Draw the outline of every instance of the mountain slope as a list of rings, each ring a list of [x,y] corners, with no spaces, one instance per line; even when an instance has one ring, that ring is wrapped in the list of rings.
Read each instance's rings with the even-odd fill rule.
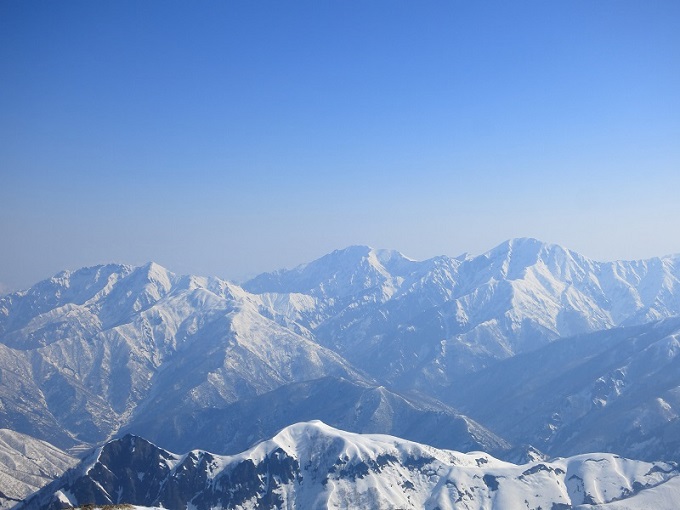
[[[49,444],[35,439],[29,436],[5,429],[0,429],[0,510],[9,508],[61,475],[69,468],[77,464],[77,459]]]
[[[396,394],[383,387],[331,377],[304,382],[288,384],[270,392],[254,397],[240,400],[223,408],[206,408],[170,415],[152,415],[145,419],[135,419],[122,431],[142,435],[162,447],[175,451],[185,451],[198,448],[221,454],[233,454],[245,450],[253,444],[272,436],[279,430],[292,423],[319,419],[334,427],[354,432],[388,434],[419,442],[426,442],[432,446],[463,451],[482,450],[498,455],[511,454],[509,444],[477,423],[438,401],[421,396],[410,397]]]
[[[489,369],[461,378],[450,393],[451,401],[461,409],[511,441],[531,443],[552,455],[568,455],[584,451],[609,451],[636,458],[680,460],[680,317],[640,326],[621,328],[560,340],[542,348],[501,362]]]
[[[59,275],[28,290],[0,298],[0,400],[0,425],[39,437],[63,447],[100,441],[109,437],[135,413],[154,412],[156,405],[168,410],[221,405],[271,390],[283,384],[332,375],[363,379],[343,358],[312,341],[304,331],[287,328],[285,320],[271,311],[262,315],[262,301],[234,285],[213,278],[179,277],[153,263],[139,268],[124,266],[102,266]]]
[[[224,458],[199,450],[180,456],[167,452],[138,437],[130,436],[106,444],[80,465],[41,491],[17,509],[62,508],[66,505],[125,503],[174,509],[193,508],[436,508],[566,508],[571,505],[607,503],[664,486],[677,478],[678,472],[674,465],[633,461],[606,454],[593,454],[519,466],[499,461],[484,453],[463,454],[434,448],[383,435],[358,435],[330,428],[319,421],[288,426],[272,438],[239,455]],[[669,491],[680,498],[675,483]]]

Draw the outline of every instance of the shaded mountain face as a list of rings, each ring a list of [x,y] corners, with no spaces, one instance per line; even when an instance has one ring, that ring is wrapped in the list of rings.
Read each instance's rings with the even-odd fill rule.
[[[77,459],[49,444],[26,435],[6,429],[0,429],[0,509],[6,509],[10,508],[57,477],[62,475],[67,469],[77,464]]]
[[[568,455],[585,451],[609,451],[634,458],[680,460],[680,319],[674,318],[639,326],[620,328],[560,340],[532,352],[519,355],[464,378],[465,392],[450,391],[451,402],[512,442],[529,442],[552,455]]]
[[[361,433],[384,433],[442,448],[464,451],[481,450],[501,456],[516,454],[510,444],[472,420],[439,401],[420,395],[410,397],[394,393],[382,386],[375,386],[331,377],[306,382],[289,384],[259,396],[240,400],[223,408],[200,409],[177,414],[160,419],[156,416],[139,416],[122,430],[140,434],[162,447],[175,451],[184,451],[194,448],[204,449],[220,454],[233,454],[245,450],[253,444],[270,437],[286,426],[299,420],[309,421],[319,419],[336,428]]]
[[[272,306],[313,333],[318,342],[334,350],[376,378],[402,388],[434,389],[446,386],[458,373],[474,371],[519,353],[537,348],[557,338],[624,325],[640,324],[680,314],[680,264],[676,256],[645,261],[604,263],[592,261],[560,246],[544,244],[532,239],[519,239],[507,242],[480,256],[455,258],[439,257],[421,262],[411,261],[397,253],[354,247],[335,252],[316,261],[291,270],[262,275],[244,284],[244,288],[270,301]],[[292,298],[299,303],[306,299],[307,307],[290,306]]]
[[[464,454],[430,447],[384,435],[358,435],[334,429],[318,421],[289,426],[272,438],[241,454],[225,457],[197,450],[184,455],[171,454],[136,436],[127,436],[108,443],[83,462],[16,509],[58,509],[90,503],[100,504],[125,503],[174,509],[197,508],[452,508],[456,505],[479,509],[492,507],[569,508],[573,505],[606,503],[615,500],[626,500],[650,490],[664,489],[679,498],[678,469],[672,464],[632,461],[608,454],[585,455],[548,462],[535,462],[520,466],[500,461],[484,453]]]

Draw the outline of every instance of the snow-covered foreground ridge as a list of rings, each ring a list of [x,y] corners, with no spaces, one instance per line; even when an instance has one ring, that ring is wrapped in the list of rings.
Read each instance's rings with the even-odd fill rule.
[[[287,508],[307,509],[326,508],[500,509],[515,508],[569,508],[575,505],[605,504],[649,493],[642,501],[654,501],[653,494],[671,494],[680,502],[680,487],[677,483],[678,470],[674,464],[633,461],[609,454],[589,454],[521,465],[507,463],[480,452],[463,453],[438,449],[386,435],[364,435],[345,432],[316,421],[293,424],[246,452],[232,456],[218,456],[198,450],[182,455],[171,454],[136,436],[128,436],[108,443],[72,470],[16,509],[55,509],[92,503],[100,505],[120,503],[176,509],[193,508]],[[663,509],[663,497],[654,508]]]

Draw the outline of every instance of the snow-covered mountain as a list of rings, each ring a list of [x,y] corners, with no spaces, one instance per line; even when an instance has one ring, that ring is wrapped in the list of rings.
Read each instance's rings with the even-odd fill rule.
[[[564,248],[530,239],[510,240],[482,255],[414,261],[397,252],[358,246],[337,251],[294,269],[261,275],[241,286],[215,278],[176,275],[154,263],[139,267],[112,264],[62,273],[27,290],[0,297],[0,427],[27,434],[63,448],[99,444],[124,430],[148,436],[172,449],[187,450],[199,447],[232,454],[294,422],[321,418],[335,426],[357,432],[389,433],[447,448],[492,450],[513,459],[528,443],[558,455],[603,449],[649,460],[680,457],[679,371],[675,365],[680,312],[680,256],[628,262],[595,262]],[[476,419],[471,419],[441,402],[461,406]]]
[[[568,455],[585,451],[609,451],[635,458],[680,461],[680,317],[638,326],[617,328],[581,336],[562,339],[540,349],[505,360],[488,369],[467,376],[448,393],[455,405],[510,440],[521,443],[527,441],[552,455]],[[464,383],[464,392],[454,390]]]
[[[129,435],[104,445],[78,466],[19,506],[17,510],[57,509],[89,503],[99,504],[124,503],[173,509],[198,508],[300,508],[404,508],[563,508],[620,501],[633,501],[632,495],[647,496],[646,502],[661,510],[665,508],[663,499],[653,497],[661,491],[675,503],[680,497],[679,473],[675,465],[627,460],[610,454],[593,454],[519,465],[502,462],[482,452],[465,454],[431,447],[385,435],[360,435],[337,430],[317,421],[290,425],[272,438],[236,456],[219,456],[198,450],[182,455],[167,452],[141,438]]]
[[[596,262],[556,245],[545,244],[533,239],[517,239],[506,242],[479,257],[439,257],[421,262],[412,261],[395,252],[376,251],[366,247],[352,247],[291,270],[262,275],[244,284],[245,289],[265,296],[274,292],[273,307],[310,330],[320,343],[331,348],[378,379],[406,388],[415,387],[422,389],[446,385],[457,373],[474,371],[497,361],[541,346],[557,338],[624,325],[639,324],[680,314],[680,258],[676,256],[629,262]],[[297,301],[309,303],[304,309],[289,306],[284,296],[293,296]]]
[[[159,417],[158,413],[137,416],[120,432],[141,435],[163,448],[175,451],[187,451],[191,449],[203,449],[219,454],[235,454],[271,436],[291,423],[319,419],[334,427],[354,432],[388,434],[442,448],[464,451],[483,450],[504,458],[517,456],[518,452],[512,449],[510,444],[472,420],[437,400],[421,395],[406,396],[394,393],[384,387],[332,377],[288,384],[270,392],[255,397],[245,398],[221,408],[208,408],[181,412],[175,415]]]
[[[306,333],[281,324],[287,321],[271,311],[264,315],[262,301],[239,287],[214,278],[179,277],[154,264],[136,268],[110,265],[62,273],[32,288],[0,299],[0,426],[31,434],[63,447],[106,439],[135,413],[199,409],[233,402],[241,398],[266,392],[287,383],[334,375],[363,381],[363,377],[337,354],[313,341]]]
[[[5,429],[0,429],[0,509],[8,509],[45,485],[64,473],[67,469],[77,464],[77,459],[45,442],[37,440],[29,436]]]
[[[568,335],[645,322],[680,314],[679,257],[669,257],[633,262],[598,263],[558,246],[544,244],[532,239],[511,240],[480,256],[413,261],[393,251],[356,247],[340,250],[292,270],[262,275],[241,287],[215,278],[175,275],[154,263],[141,267],[110,265],[64,272],[27,290],[0,298],[0,368],[4,375],[0,388],[0,426],[28,433],[63,447],[105,439],[136,416],[152,418],[160,406],[173,415],[210,407],[218,407],[271,391],[283,385],[332,375],[359,381],[371,380],[406,391],[413,388],[445,399],[448,385],[459,376]]]

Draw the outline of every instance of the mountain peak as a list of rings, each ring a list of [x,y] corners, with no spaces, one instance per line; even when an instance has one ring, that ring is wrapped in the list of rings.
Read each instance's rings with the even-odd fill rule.
[[[582,266],[590,264],[589,260],[577,253],[569,250],[558,244],[547,243],[533,238],[516,238],[507,240],[481,256],[490,263],[490,269],[496,268],[498,272],[498,278],[506,278],[512,280],[523,277],[524,273],[527,269],[540,263],[548,267],[552,273],[566,274],[572,272],[576,266]]]
[[[509,254],[538,255],[540,252],[558,249],[567,251],[561,246],[541,241],[537,239],[529,237],[521,237],[519,238],[511,238],[501,243],[487,252],[490,254]]]
[[[293,292],[324,296],[332,293],[338,298],[363,292],[368,289],[380,287],[384,284],[390,282],[397,276],[406,270],[408,265],[414,262],[393,250],[376,250],[368,246],[355,245],[342,249],[338,249],[311,262],[300,265],[290,270],[281,270],[260,275],[244,284],[243,287],[250,292],[259,293],[273,292],[284,293]]]
[[[171,272],[156,262],[151,261],[138,268],[139,272],[145,275],[149,282],[159,283],[165,290],[169,290],[172,285],[172,282],[175,278],[175,274]]]
[[[367,245],[351,245],[344,248],[337,249],[332,251],[329,255],[340,256],[348,256],[352,257],[359,256],[367,256],[374,249]]]

